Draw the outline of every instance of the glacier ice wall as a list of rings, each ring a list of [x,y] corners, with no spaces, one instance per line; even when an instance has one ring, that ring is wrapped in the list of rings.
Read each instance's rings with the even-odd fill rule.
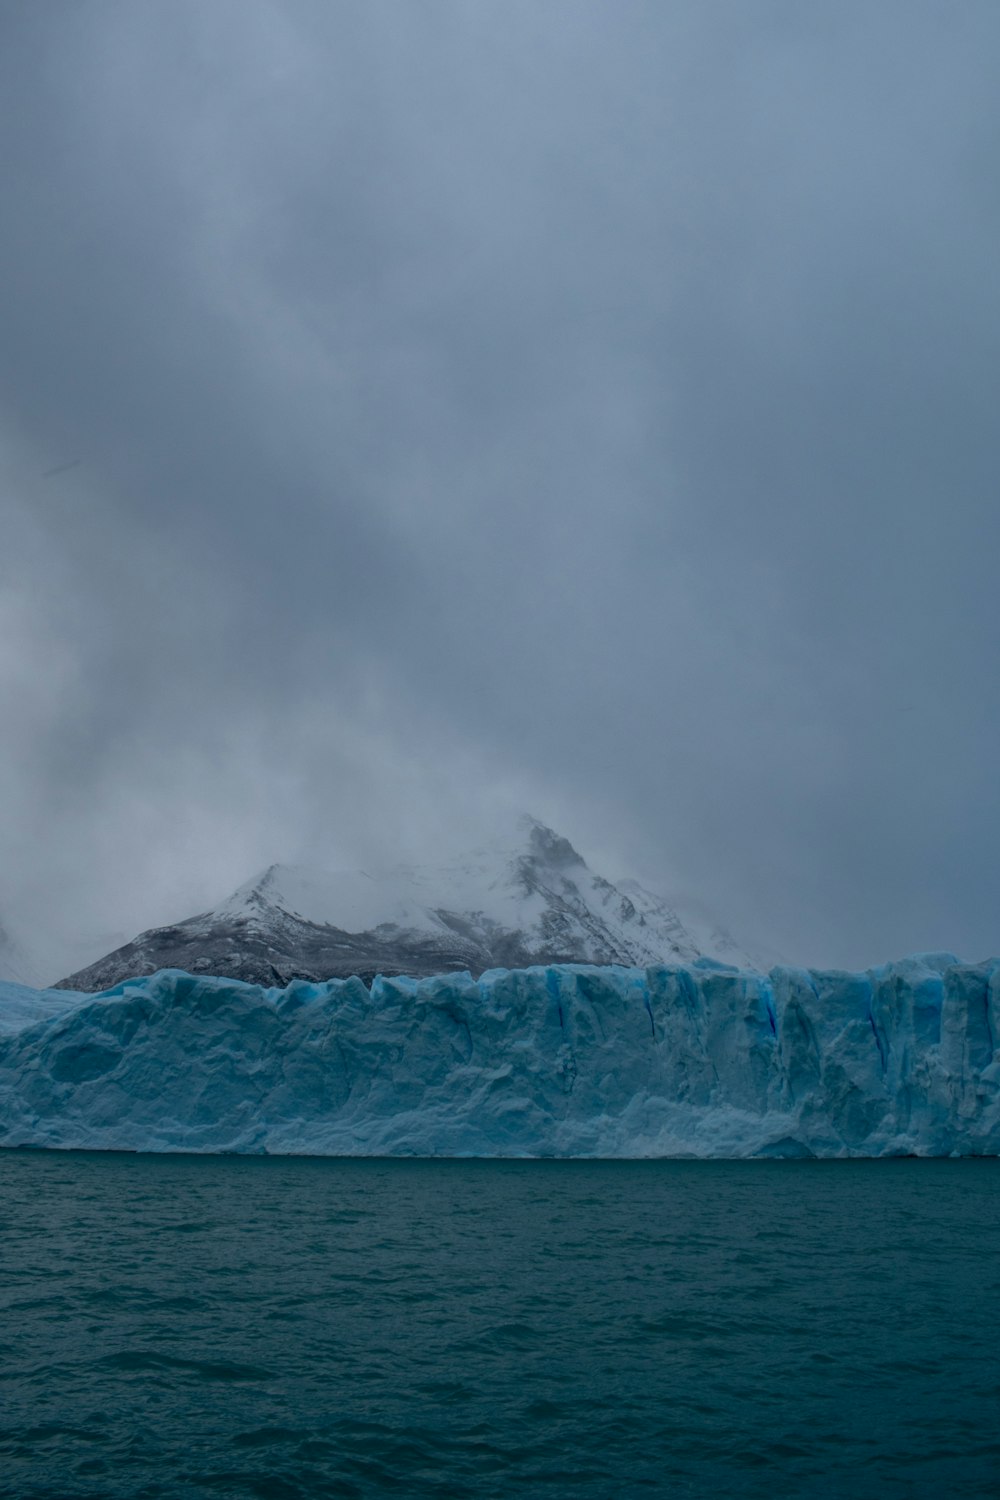
[[[25,1003],[0,1038],[0,1145],[161,1151],[552,1156],[822,1156],[998,1154],[1000,1145],[1000,959],[968,966],[947,955],[923,955],[861,973],[776,968],[765,976],[702,960],[690,967],[635,969],[570,965],[413,980],[295,982],[281,991],[170,970],[124,983],[100,996],[60,994],[61,1012]]]

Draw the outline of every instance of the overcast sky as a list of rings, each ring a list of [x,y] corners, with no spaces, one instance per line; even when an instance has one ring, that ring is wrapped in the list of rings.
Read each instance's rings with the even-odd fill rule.
[[[524,806],[564,831],[599,869],[701,893],[736,931],[804,962],[858,964],[941,946],[975,959],[1000,949],[1000,92],[997,0],[422,0],[0,0],[0,908],[53,931],[131,932],[202,909],[273,859],[352,865],[454,852]]]

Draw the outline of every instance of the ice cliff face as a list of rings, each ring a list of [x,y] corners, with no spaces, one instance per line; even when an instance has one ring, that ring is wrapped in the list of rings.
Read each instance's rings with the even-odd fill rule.
[[[695,960],[701,953],[741,964],[751,960],[726,933],[695,908],[683,911],[631,881],[616,885],[593,872],[569,842],[536,820],[524,817],[510,837],[444,865],[339,872],[275,865],[239,889],[217,909],[169,927],[153,929],[61,982],[64,987],[87,991],[105,990],[127,978],[171,967],[280,987],[295,979],[315,981],[358,975],[369,983],[378,974],[427,976],[466,969],[476,975],[490,968],[574,962],[634,965]]]
[[[949,955],[925,955],[859,974],[777,968],[767,976],[714,964],[645,968],[562,966],[427,978],[335,981],[270,989],[172,971],[121,984],[105,996],[21,991],[7,999],[7,1035],[0,1035],[0,1143],[5,1145],[322,1154],[425,1154],[655,1156],[999,1154],[1000,1141],[1000,960],[966,966]]]

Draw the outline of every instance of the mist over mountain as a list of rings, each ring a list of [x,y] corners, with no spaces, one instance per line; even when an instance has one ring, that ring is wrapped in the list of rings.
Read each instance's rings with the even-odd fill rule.
[[[74,921],[75,913],[67,915],[62,902],[54,901],[49,909],[35,912],[31,921],[19,911],[0,906],[0,983],[35,987],[51,985],[64,973],[87,966],[105,953],[120,947],[126,936],[119,925],[109,928],[105,922],[98,926]]]
[[[4,924],[0,920],[0,981],[7,981],[19,984],[33,985],[40,982],[41,978],[36,965],[24,951],[21,945]]]
[[[294,979],[316,981],[357,975],[369,983],[375,974],[425,976],[469,969],[476,977],[489,968],[578,962],[635,966],[693,961],[703,954],[747,966],[765,959],[741,945],[696,902],[671,902],[630,879],[615,883],[592,871],[569,841],[536,819],[523,817],[508,835],[445,864],[403,865],[383,870],[328,871],[310,867],[275,864],[240,887],[218,907],[175,924],[151,929],[61,981],[61,988],[101,991],[130,978],[172,967],[267,985],[285,985]]]
[[[3,6],[0,76],[5,219],[0,377],[0,921],[134,933],[205,910],[269,861],[362,864],[488,837],[490,799],[529,808],[662,891],[661,853],[731,921],[805,962],[860,966],[918,950],[988,953],[997,946],[995,855],[1000,828],[996,461],[998,5],[886,0],[883,5],[533,3],[351,6],[242,0],[138,6],[115,0]],[[109,942],[53,970],[51,981],[118,945]]]

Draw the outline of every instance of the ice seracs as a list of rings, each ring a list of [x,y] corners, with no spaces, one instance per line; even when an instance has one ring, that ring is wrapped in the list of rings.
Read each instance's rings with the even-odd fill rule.
[[[164,1151],[527,1156],[843,1156],[1000,1154],[1000,959],[972,965],[935,953],[859,973],[778,968],[765,975],[709,961],[639,967],[566,965],[412,978],[348,979],[271,988],[171,971],[123,982],[106,995],[14,996],[22,1011],[0,1038],[0,1145]]]

